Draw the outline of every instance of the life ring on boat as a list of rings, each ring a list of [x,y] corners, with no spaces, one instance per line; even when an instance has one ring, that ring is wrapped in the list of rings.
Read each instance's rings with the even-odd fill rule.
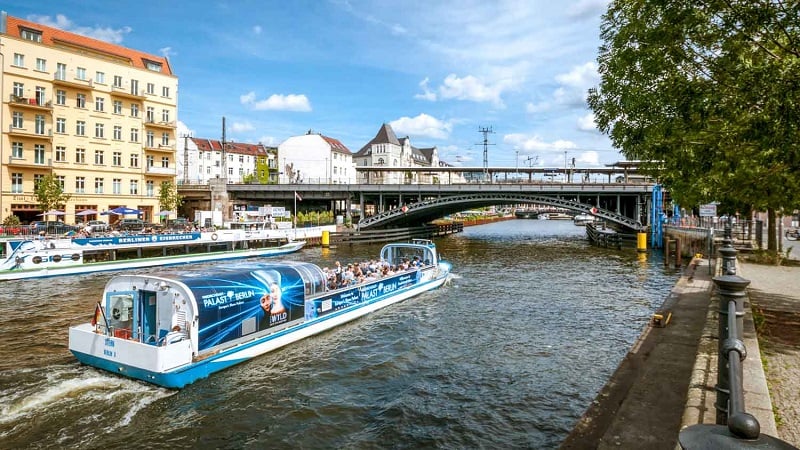
[[[219,238],[218,237],[217,233],[212,233],[211,235],[211,239],[214,241],[215,241]]]
[[[42,262],[42,258],[40,256],[36,256],[32,258],[32,262],[35,264],[38,264]]]
[[[72,261],[76,261],[80,260],[81,255],[76,253],[71,255],[71,259]]]
[[[57,263],[61,261],[62,259],[61,255],[53,255],[51,259],[53,262]]]

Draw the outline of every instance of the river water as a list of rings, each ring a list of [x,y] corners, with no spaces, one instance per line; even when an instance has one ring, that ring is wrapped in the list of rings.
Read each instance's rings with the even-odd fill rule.
[[[514,220],[468,228],[461,233],[436,240],[441,253],[454,266],[454,278],[447,286],[387,308],[350,323],[211,376],[180,391],[162,389],[78,365],[67,349],[67,327],[89,320],[109,273],[0,284],[0,448],[510,448],[554,448],[565,438],[665,298],[679,274],[665,269],[658,254],[640,258],[632,249],[621,251],[589,247],[582,228],[560,221]],[[290,257],[329,266],[336,260],[353,261],[375,257],[380,246],[306,250]]]

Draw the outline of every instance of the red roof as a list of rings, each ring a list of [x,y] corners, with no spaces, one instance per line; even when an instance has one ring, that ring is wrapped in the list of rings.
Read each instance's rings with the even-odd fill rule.
[[[250,144],[234,142],[226,142],[226,152],[230,153],[260,156],[265,156],[267,153],[265,146],[262,144]],[[200,151],[220,151],[222,147],[221,141],[202,138],[191,138]]]
[[[146,61],[162,64],[160,73],[167,75],[173,75],[168,59],[162,56],[158,56],[135,50],[73,33],[50,27],[11,16],[7,16],[6,34],[13,37],[21,38],[21,28],[42,32],[42,44],[54,47],[58,43],[64,43],[75,46],[82,47],[128,60],[132,66],[142,69],[147,69]]]
[[[351,154],[351,151],[343,144],[339,140],[329,137],[322,135],[320,135],[331,147],[332,150],[337,151],[341,153]]]

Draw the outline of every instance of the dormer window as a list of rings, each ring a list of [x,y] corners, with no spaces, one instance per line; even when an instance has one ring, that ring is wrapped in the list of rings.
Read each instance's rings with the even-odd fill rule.
[[[39,43],[43,42],[42,41],[42,35],[41,31],[24,28],[21,28],[20,34],[23,39]]]
[[[161,72],[162,70],[162,65],[159,63],[151,61],[145,60],[145,67],[149,70],[157,72]]]

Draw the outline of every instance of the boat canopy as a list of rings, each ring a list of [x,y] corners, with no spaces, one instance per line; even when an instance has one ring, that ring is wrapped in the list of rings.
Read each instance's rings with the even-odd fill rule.
[[[426,265],[434,265],[438,264],[435,244],[432,241],[423,239],[415,239],[410,243],[395,243],[384,246],[380,255],[381,259],[393,265],[398,265],[404,262],[412,262],[416,260]]]

